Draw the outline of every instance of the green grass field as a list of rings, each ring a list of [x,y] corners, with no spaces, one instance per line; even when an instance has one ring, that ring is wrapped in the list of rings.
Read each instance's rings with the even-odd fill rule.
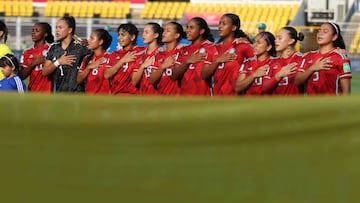
[[[66,95],[0,94],[0,103],[2,108],[0,146],[0,157],[1,202],[173,202],[177,203],[208,202],[236,202],[303,203],[334,202],[339,203],[358,202],[358,190],[360,183],[360,94],[349,97],[302,97],[224,98],[104,97],[76,95]]]
[[[356,94],[360,93],[360,73],[353,73],[353,77],[351,81],[352,88],[352,92],[355,94]]]

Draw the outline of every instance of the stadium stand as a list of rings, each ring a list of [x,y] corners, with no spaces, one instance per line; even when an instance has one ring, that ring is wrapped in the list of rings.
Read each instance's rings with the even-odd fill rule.
[[[60,17],[66,14],[71,15],[75,17],[88,18],[126,18],[130,13],[130,1],[49,1],[46,5],[44,13],[44,17]]]
[[[356,29],[355,35],[351,42],[349,50],[349,53],[354,54],[354,53],[358,53],[359,55],[360,51],[360,45],[359,47],[360,38],[360,26],[358,26],[357,31]]]
[[[30,0],[1,0],[0,3],[0,16],[5,16],[9,17],[14,16],[22,16],[26,17],[34,15],[33,14],[33,8],[32,1]]]
[[[272,25],[271,30],[276,32],[281,27],[287,25],[295,15],[299,6],[298,4],[278,4],[264,3],[260,4],[250,3],[231,3],[227,4],[205,3],[176,2],[175,2],[146,2],[145,6],[141,13],[140,17],[144,19],[159,19],[178,20],[184,17],[188,13],[209,14],[213,13],[221,15],[221,14],[230,12],[239,15],[242,21],[244,30],[249,30],[254,29],[253,24],[249,24],[246,22],[263,22]]]

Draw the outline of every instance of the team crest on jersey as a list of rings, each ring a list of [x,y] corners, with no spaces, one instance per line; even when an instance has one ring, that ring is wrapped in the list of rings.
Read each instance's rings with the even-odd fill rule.
[[[185,57],[186,56],[189,54],[186,50],[184,53]]]
[[[46,57],[48,52],[48,50],[44,50],[42,53],[42,55]]]
[[[159,62],[162,63],[164,61],[161,57],[161,59],[159,59]]]
[[[33,55],[31,54],[30,53],[29,58],[33,58]]]

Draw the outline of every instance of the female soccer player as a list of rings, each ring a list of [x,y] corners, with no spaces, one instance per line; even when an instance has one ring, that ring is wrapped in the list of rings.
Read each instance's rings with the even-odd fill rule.
[[[71,16],[64,16],[57,21],[56,28],[56,35],[58,42],[53,44],[50,48],[48,52],[44,66],[43,73],[44,77],[53,74],[53,92],[84,92],[84,85],[78,85],[76,80],[77,78],[77,73],[83,59],[86,55],[91,54],[87,47],[80,44],[82,42],[75,42],[74,37],[75,30],[76,26],[75,19]]]
[[[165,95],[176,95],[180,93],[180,89],[178,85],[178,81],[171,79],[172,74],[174,66],[174,62],[178,59],[179,53],[182,46],[178,44],[181,39],[185,37],[185,33],[182,27],[183,26],[176,22],[168,22],[164,27],[164,31],[162,37],[162,42],[166,44],[163,48],[157,55],[155,59],[155,66],[158,68],[152,72],[150,78],[149,82],[154,85],[155,85],[160,94]]]
[[[24,93],[26,87],[24,83],[20,78],[18,75],[20,66],[19,63],[14,55],[10,54],[7,54],[0,58],[0,62],[1,72],[3,73],[4,77],[0,82],[0,91],[16,91],[20,93]]]
[[[113,52],[110,56],[108,67],[105,71],[104,75],[106,79],[111,79],[112,83],[111,88],[111,94],[120,94],[124,95],[129,94],[136,94],[138,90],[136,88],[132,83],[132,79],[133,69],[137,67],[136,60],[137,56],[140,55],[145,48],[143,47],[136,46],[136,40],[139,32],[137,28],[134,24],[130,23],[126,23],[119,26],[117,30],[118,34],[118,41],[121,48],[118,50]]]
[[[43,92],[50,93],[52,89],[52,78],[48,76],[44,76],[42,75],[46,55],[50,46],[50,44],[54,42],[54,37],[52,34],[51,27],[48,23],[44,22],[35,23],[32,29],[32,39],[34,43],[33,47],[25,50],[22,55],[20,61],[21,67],[21,71],[20,75],[22,79],[26,79],[29,75],[28,87],[28,91],[37,92]]]
[[[300,31],[299,33],[292,27],[282,27],[278,32],[276,36],[275,42],[276,50],[279,55],[279,62],[281,67],[279,67],[275,70],[270,70],[271,74],[271,79],[264,83],[264,87],[267,91],[271,91],[271,94],[276,95],[295,95],[303,93],[303,86],[300,87],[294,83],[295,76],[298,68],[303,60],[302,53],[295,51],[295,46],[297,41],[301,41],[304,39],[304,35]]]
[[[295,84],[300,85],[306,84],[306,94],[312,95],[317,94],[350,94],[351,90],[351,86],[350,81],[352,77],[352,74],[349,60],[345,54],[338,51],[338,48],[345,50],[345,45],[341,34],[340,27],[334,23],[330,22],[322,24],[317,34],[317,42],[319,46],[319,49],[311,52],[306,55],[295,78]]]
[[[106,64],[108,60],[108,55],[106,51],[111,44],[112,38],[107,30],[101,29],[97,29],[92,32],[89,38],[88,43],[88,49],[93,51],[92,53],[84,58],[77,76],[77,83],[80,84],[86,79],[85,88],[85,94],[110,94],[110,84],[109,80],[104,78],[104,72],[106,68]]]
[[[180,94],[185,95],[210,95],[210,80],[202,80],[201,73],[204,66],[209,66],[213,60],[213,57],[217,49],[213,45],[214,40],[207,23],[204,19],[199,17],[195,17],[190,20],[187,26],[186,31],[186,36],[188,40],[192,42],[189,46],[186,46],[182,48],[180,55],[173,70],[172,78],[175,80],[180,80]]]
[[[239,69],[245,58],[250,58],[254,56],[253,49],[249,43],[242,40],[239,43],[237,39],[242,36],[242,32],[240,29],[240,18],[234,14],[229,13],[223,15],[220,20],[218,29],[220,38],[219,42],[216,43],[217,52],[210,66],[204,66],[202,70],[202,78],[205,80],[209,80],[213,75],[213,93],[215,96],[220,95],[238,95],[234,88],[237,79],[239,75]]]
[[[269,79],[271,74],[269,70],[274,69],[279,66],[275,59],[271,57],[276,56],[275,43],[275,37],[269,32],[262,32],[257,34],[254,42],[254,51],[255,57],[249,59],[241,66],[240,70],[240,74],[236,83],[235,91],[239,93],[243,92],[243,94],[248,95],[257,95],[266,94],[269,93],[263,90],[263,84],[264,80]]]
[[[1,57],[7,54],[13,54],[13,53],[9,47],[5,44],[7,40],[8,34],[8,29],[4,21],[0,20],[0,57]],[[0,70],[0,79],[4,78],[4,76]]]
[[[139,67],[134,69],[134,72],[132,76],[132,81],[133,85],[139,87],[139,93],[141,94],[148,95],[159,94],[155,88],[149,81],[150,76],[152,72],[156,67],[154,66],[155,58],[159,51],[159,49],[162,43],[162,37],[163,29],[159,24],[155,23],[149,23],[145,25],[144,30],[142,35],[144,43],[148,44],[146,51],[143,55],[139,56],[137,60],[137,63]]]

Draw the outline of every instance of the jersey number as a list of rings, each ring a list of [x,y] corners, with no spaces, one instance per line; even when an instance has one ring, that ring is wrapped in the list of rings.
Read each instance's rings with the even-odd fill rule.
[[[172,74],[172,69],[168,68],[167,67],[163,73],[163,76],[171,76]]]
[[[314,73],[313,81],[318,81],[319,79],[319,73],[320,72],[316,71]]]
[[[98,69],[97,68],[92,70],[92,75],[97,75],[98,73]]]
[[[39,64],[41,65],[38,65],[35,67],[35,71],[43,70],[43,64]]]
[[[146,78],[150,77],[152,69],[152,67],[150,66],[144,69],[145,76]]]
[[[280,81],[278,86],[285,86],[289,84],[288,80],[288,76],[283,77],[283,79],[281,82]]]
[[[258,78],[255,78],[254,83],[257,85],[262,85],[262,77]]]
[[[125,63],[123,66],[123,72],[126,72],[129,66],[128,63]]]

